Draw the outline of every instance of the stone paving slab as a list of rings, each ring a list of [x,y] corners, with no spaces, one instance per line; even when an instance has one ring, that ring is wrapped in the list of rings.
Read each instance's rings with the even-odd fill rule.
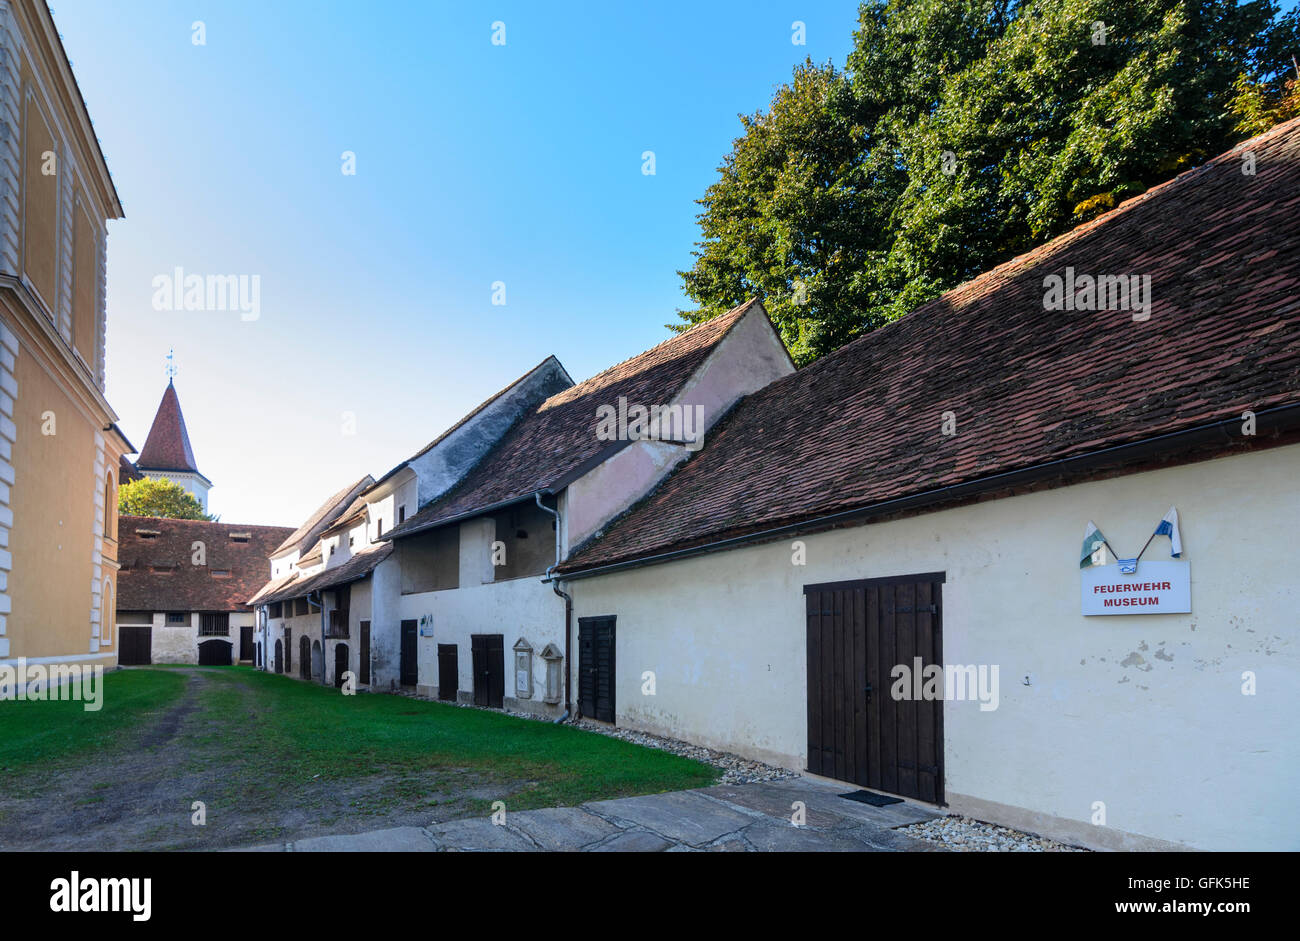
[[[544,851],[576,851],[606,839],[622,831],[613,824],[580,808],[553,808],[508,813],[507,825],[522,832]]]
[[[648,831],[640,829],[631,829],[622,831],[612,839],[590,848],[590,852],[660,852],[668,849],[674,845],[662,837]]]
[[[843,798],[838,795],[859,789],[849,785],[829,785],[822,782],[803,779],[794,779],[785,781],[771,782],[761,786],[791,793],[791,800],[803,800],[810,814],[814,811],[828,813],[882,827],[891,828],[926,821],[943,815],[929,809],[906,801],[879,807]]]
[[[675,842],[695,846],[706,845],[753,822],[753,818],[694,792],[685,791],[588,803],[584,807],[616,823],[626,822],[630,825],[639,825]]]
[[[293,852],[432,852],[438,849],[426,832],[416,827],[400,827],[359,833],[332,835],[310,838],[293,842],[290,846]]]
[[[535,851],[537,847],[525,837],[503,825],[494,824],[489,818],[469,818],[430,826],[427,830],[439,849],[447,851],[487,852],[526,852]]]
[[[341,852],[346,851],[426,852],[439,851],[531,852],[535,851],[668,852],[718,851],[725,852],[856,852],[945,851],[946,847],[904,835],[893,828],[942,816],[934,811],[906,802],[878,808],[839,797],[851,788],[810,778],[739,785],[721,785],[699,789],[593,802],[577,807],[510,812],[503,826],[485,817],[457,820],[422,828],[407,827],[312,838],[289,844],[268,844],[249,848],[253,851]],[[794,801],[805,803],[804,824],[796,827],[792,820]]]

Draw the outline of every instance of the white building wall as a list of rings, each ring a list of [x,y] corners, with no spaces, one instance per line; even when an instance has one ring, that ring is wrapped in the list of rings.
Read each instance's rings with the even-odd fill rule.
[[[995,711],[980,711],[978,702],[944,703],[945,788],[950,809],[1089,845],[1117,847],[1180,844],[1211,850],[1300,849],[1300,822],[1279,811],[1300,789],[1300,739],[1293,733],[1295,695],[1300,694],[1300,588],[1292,548],[1300,523],[1300,446],[1289,446],[992,501],[920,516],[804,537],[807,565],[793,565],[791,539],[568,583],[578,616],[616,615],[617,722],[800,769],[806,766],[805,584],[942,571],[944,663],[999,665],[1001,702]],[[1091,518],[1120,553],[1138,552],[1170,504],[1177,505],[1192,584],[1191,614],[1082,617],[1078,558],[1084,527]],[[1155,539],[1144,559],[1168,559],[1169,541]],[[654,697],[640,693],[645,670],[657,677]],[[1107,826],[1092,825],[1095,802],[1105,803]],[[1257,695],[1242,695],[1247,673],[1258,683]]]
[[[419,666],[418,693],[437,696],[438,674],[437,644],[458,645],[459,701],[471,702],[473,687],[471,634],[503,634],[506,708],[559,716],[564,704],[544,704],[545,665],[539,654],[548,642],[563,648],[564,601],[535,575],[510,580],[400,596],[399,619],[419,619],[426,614],[432,617],[433,636],[418,638]],[[535,651],[532,666],[532,699],[517,700],[512,647],[523,636]]]

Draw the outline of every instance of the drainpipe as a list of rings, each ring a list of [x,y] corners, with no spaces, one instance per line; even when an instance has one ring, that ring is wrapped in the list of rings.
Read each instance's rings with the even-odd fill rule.
[[[564,668],[565,706],[563,714],[556,720],[557,724],[567,720],[571,713],[571,650],[570,646],[572,611],[572,597],[560,588],[560,581],[551,579],[553,572],[562,560],[561,520],[558,510],[558,494],[557,498],[557,509],[552,509],[544,504],[541,497],[541,490],[534,494],[537,506],[554,517],[556,534],[555,545],[555,563],[547,570],[543,581],[550,581],[554,592],[565,601],[564,633]]]

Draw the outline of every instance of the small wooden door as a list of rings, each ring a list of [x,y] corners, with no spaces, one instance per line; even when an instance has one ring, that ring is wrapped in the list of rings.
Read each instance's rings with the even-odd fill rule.
[[[310,638],[304,634],[300,639],[299,648],[300,665],[299,668],[300,678],[308,680],[312,679],[311,664],[311,660],[312,650]]]
[[[119,626],[119,665],[147,665],[151,663],[152,626]]]
[[[400,670],[399,683],[404,686],[415,686],[418,682],[418,655],[417,636],[418,622],[413,619],[400,621]]]
[[[474,704],[496,708],[503,708],[504,682],[504,636],[499,634],[491,635],[472,635],[473,698]]]
[[[610,723],[615,722],[615,629],[616,619],[612,616],[579,618],[579,707],[582,715]]]
[[[916,697],[914,683],[901,698],[890,695],[897,681],[894,666],[905,666],[908,676],[931,665],[942,667],[942,572],[918,575],[806,586],[808,770],[813,773],[932,803],[944,803],[943,769],[942,698]]]
[[[438,699],[445,701],[455,701],[458,689],[458,645],[452,644],[438,644],[439,681],[438,690]]]
[[[255,656],[255,648],[253,638],[254,629],[253,625],[243,625],[240,629],[240,650],[239,659],[242,661],[252,661]]]
[[[336,688],[342,687],[344,682],[344,673],[349,670],[349,650],[346,644],[340,643],[335,646],[334,680],[334,684]]]
[[[362,685],[368,685],[370,681],[370,643],[371,621],[362,619],[359,623],[359,677],[358,682]]]
[[[283,649],[282,640],[276,639],[274,647],[274,656],[273,660],[275,673],[279,674],[283,673]]]
[[[284,672],[288,673],[292,673],[292,645],[291,641],[292,633],[292,628],[285,628],[283,632],[284,648]]]

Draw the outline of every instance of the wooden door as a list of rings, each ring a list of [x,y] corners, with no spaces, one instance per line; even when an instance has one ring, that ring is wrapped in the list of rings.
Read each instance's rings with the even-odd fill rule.
[[[277,675],[283,673],[283,645],[281,639],[276,639],[274,647],[274,671]]]
[[[292,645],[291,641],[292,633],[292,629],[287,627],[283,629],[284,651],[284,672],[288,673],[292,673]],[[276,672],[280,672],[278,668]]]
[[[942,669],[941,602],[942,572],[918,575],[806,586],[808,770],[813,773],[933,803],[944,802],[943,779],[942,694],[937,698],[915,697],[915,683],[897,700],[890,694],[897,681],[892,672],[895,666],[906,666],[909,675],[932,664]]]
[[[504,684],[504,636],[500,634],[491,635],[471,635],[472,649],[473,685],[473,700],[475,704],[496,708],[503,708]]]
[[[417,620],[401,620],[400,627],[400,673],[399,682],[405,686],[416,686],[418,681]]]
[[[255,656],[255,650],[253,638],[254,629],[253,625],[243,625],[240,629],[240,650],[239,659],[242,661],[252,661]]]
[[[232,664],[232,645],[229,641],[213,639],[198,644],[198,665],[220,665],[227,666]]]
[[[459,678],[458,669],[458,645],[452,644],[438,644],[438,699],[445,701],[455,701],[457,695]]]
[[[311,641],[307,635],[303,635],[300,639],[299,648],[299,653],[300,661],[299,670],[300,678],[307,680],[312,679],[312,661],[311,656],[312,652]]]
[[[347,644],[339,643],[335,646],[334,685],[337,688],[342,688],[344,681],[344,673],[348,671],[349,667],[349,650]]]
[[[363,685],[370,685],[370,642],[371,622],[367,620],[359,621],[359,683]]]
[[[582,715],[606,722],[615,722],[615,618],[610,616],[579,619],[579,707]]]
[[[147,625],[142,626],[119,626],[119,665],[147,665],[151,663],[152,626]]]

